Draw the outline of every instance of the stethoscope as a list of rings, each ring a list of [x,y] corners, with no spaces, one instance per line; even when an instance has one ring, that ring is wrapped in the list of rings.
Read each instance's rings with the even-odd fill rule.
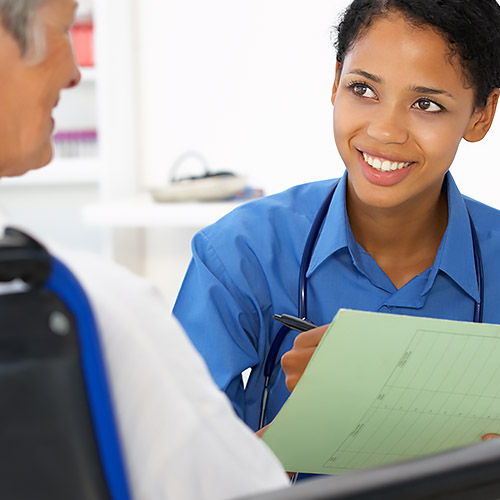
[[[340,180],[337,180],[323,201],[312,224],[309,234],[306,241],[300,265],[298,289],[298,317],[302,319],[307,319],[307,298],[306,275],[319,234],[338,184]],[[259,423],[259,428],[263,427],[267,405],[269,385],[272,373],[275,365],[278,352],[286,336],[290,330],[288,327],[282,325],[271,345],[264,364],[264,387],[261,402],[261,407]],[[476,276],[480,298],[479,302],[475,301],[473,321],[481,324],[483,320],[482,307],[484,296],[484,282],[482,258],[479,243],[475,226],[469,212],[468,212],[472,237],[474,257]]]

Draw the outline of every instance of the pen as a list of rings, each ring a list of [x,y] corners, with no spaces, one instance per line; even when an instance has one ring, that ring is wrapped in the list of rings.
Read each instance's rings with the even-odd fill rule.
[[[280,315],[274,314],[273,318],[289,328],[296,331],[301,332],[307,331],[317,327],[316,325],[306,320],[300,319],[300,318],[285,314]]]

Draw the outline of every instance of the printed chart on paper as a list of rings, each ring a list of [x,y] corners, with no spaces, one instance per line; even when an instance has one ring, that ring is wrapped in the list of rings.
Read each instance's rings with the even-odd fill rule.
[[[463,439],[463,435],[477,432],[477,438],[500,427],[500,339],[490,336],[460,335],[434,331],[417,330],[400,360],[371,406],[360,421],[353,425],[353,431],[332,454],[323,467],[348,470],[368,467],[375,464],[398,461],[430,452],[437,452],[467,444]]]

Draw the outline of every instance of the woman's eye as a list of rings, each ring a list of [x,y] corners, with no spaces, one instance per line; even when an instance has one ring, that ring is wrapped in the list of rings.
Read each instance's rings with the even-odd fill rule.
[[[443,111],[443,107],[432,101],[428,99],[421,99],[416,102],[414,106],[418,109],[424,111],[433,113],[437,113]]]
[[[356,96],[368,98],[372,98],[376,97],[376,95],[370,87],[364,84],[355,83],[348,86],[351,90]]]

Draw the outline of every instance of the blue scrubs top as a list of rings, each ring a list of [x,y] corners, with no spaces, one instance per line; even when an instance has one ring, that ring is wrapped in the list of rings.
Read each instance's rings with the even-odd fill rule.
[[[284,192],[242,205],[217,222],[196,234],[192,243],[193,256],[174,308],[174,313],[206,361],[215,381],[231,400],[237,412],[255,431],[258,427],[261,400],[264,383],[263,368],[269,348],[280,327],[273,313],[297,315],[299,268],[305,243],[318,208],[335,181],[327,180],[294,187]],[[442,187],[447,191],[449,211],[448,224],[433,265],[398,290],[374,260],[354,239],[346,212],[346,174],[341,178],[323,225],[307,272],[308,318],[317,325],[329,323],[339,308],[346,308],[409,315],[472,321],[475,302],[479,299],[468,210],[474,221],[482,254],[485,280],[483,322],[500,323],[500,212],[492,208],[461,195],[449,172]],[[266,421],[272,420],[289,395],[280,363],[281,355],[292,347],[296,332],[290,331],[281,346],[271,380]],[[253,371],[245,389],[242,383],[241,372],[250,367]]]

